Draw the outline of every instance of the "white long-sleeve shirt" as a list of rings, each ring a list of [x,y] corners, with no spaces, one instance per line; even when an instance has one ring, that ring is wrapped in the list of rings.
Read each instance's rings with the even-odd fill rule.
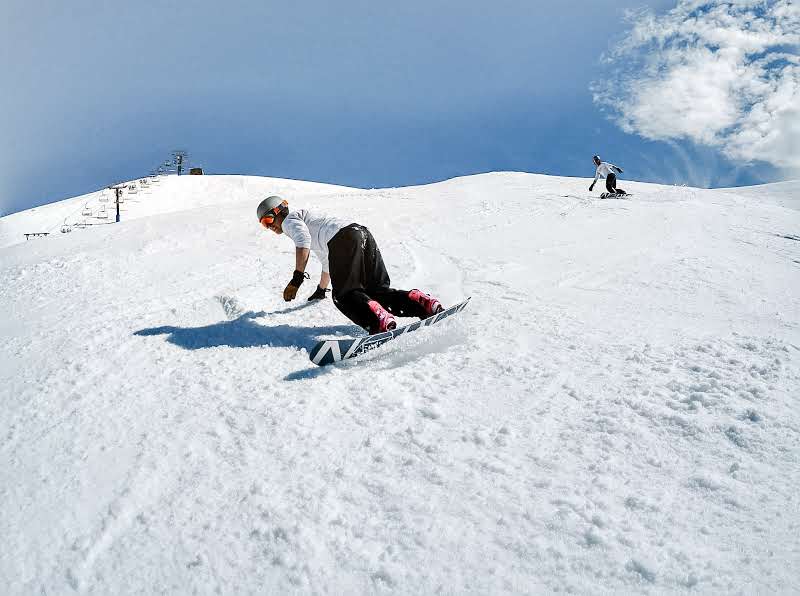
[[[616,174],[622,172],[621,168],[613,164],[606,162],[601,162],[597,167],[595,176],[594,181],[595,182],[600,178],[605,179],[611,172]]]
[[[282,224],[282,231],[293,240],[297,248],[308,248],[315,254],[322,264],[323,272],[329,272],[328,251],[328,243],[339,230],[355,222],[351,220],[332,217],[322,214],[316,214],[304,209],[289,212]]]

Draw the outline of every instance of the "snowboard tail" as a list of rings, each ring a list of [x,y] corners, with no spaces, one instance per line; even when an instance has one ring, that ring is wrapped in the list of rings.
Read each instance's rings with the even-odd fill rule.
[[[309,354],[310,360],[317,365],[322,366],[350,359],[375,349],[396,338],[424,327],[433,325],[463,310],[471,299],[468,298],[462,302],[427,318],[393,330],[364,337],[355,338],[323,340],[317,343],[311,350]]]

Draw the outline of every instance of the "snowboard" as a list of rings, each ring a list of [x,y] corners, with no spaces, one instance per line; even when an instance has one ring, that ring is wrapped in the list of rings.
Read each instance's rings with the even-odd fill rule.
[[[627,198],[633,196],[629,193],[612,193],[604,192],[600,195],[600,199]]]
[[[416,331],[423,327],[431,326],[463,310],[472,298],[468,298],[462,302],[446,309],[430,317],[390,331],[356,338],[321,340],[310,350],[309,357],[312,362],[320,366],[331,364],[356,357],[375,349],[394,339],[408,333]]]

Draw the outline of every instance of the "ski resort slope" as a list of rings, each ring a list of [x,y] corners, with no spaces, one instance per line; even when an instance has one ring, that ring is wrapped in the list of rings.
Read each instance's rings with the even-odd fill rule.
[[[800,592],[800,292],[800,216],[796,201],[782,185],[712,191],[625,182],[630,200],[600,200],[586,192],[590,180],[494,172],[420,187],[362,190],[283,180],[227,176],[166,178],[123,206],[122,221],[29,240],[22,233],[62,224],[68,207],[84,208],[93,198],[81,197],[0,219],[0,404],[0,584],[5,594],[484,594],[615,593],[791,594]],[[280,296],[294,269],[294,246],[257,225],[254,208],[264,196],[278,192],[294,206],[321,210],[368,225],[380,246],[395,287],[428,289],[448,305],[472,295],[470,306],[455,318],[401,339],[351,364],[318,368],[309,362],[307,350],[317,339],[359,332],[330,302],[307,303],[320,271],[315,260],[297,301],[287,305]]]

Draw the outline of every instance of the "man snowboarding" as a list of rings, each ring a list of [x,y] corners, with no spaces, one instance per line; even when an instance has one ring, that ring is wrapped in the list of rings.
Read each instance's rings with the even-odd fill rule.
[[[312,250],[322,264],[322,273],[317,289],[309,299],[324,298],[328,283],[332,285],[333,302],[345,316],[372,334],[388,331],[397,328],[395,316],[427,318],[444,309],[438,300],[416,289],[408,290],[391,289],[389,276],[373,236],[366,227],[354,222],[302,209],[289,211],[288,202],[277,196],[269,196],[257,206],[257,217],[262,226],[279,235],[284,233],[296,244],[295,269],[291,280],[283,291],[284,301],[292,301],[307,275],[305,271],[309,256]]]
[[[622,169],[615,165],[610,163],[601,161],[598,155],[593,155],[593,161],[596,167],[596,174],[592,183],[589,188],[590,192],[592,191],[595,184],[599,178],[606,178],[606,188],[609,194],[624,195],[626,194],[624,190],[616,188],[616,173],[623,173]]]

